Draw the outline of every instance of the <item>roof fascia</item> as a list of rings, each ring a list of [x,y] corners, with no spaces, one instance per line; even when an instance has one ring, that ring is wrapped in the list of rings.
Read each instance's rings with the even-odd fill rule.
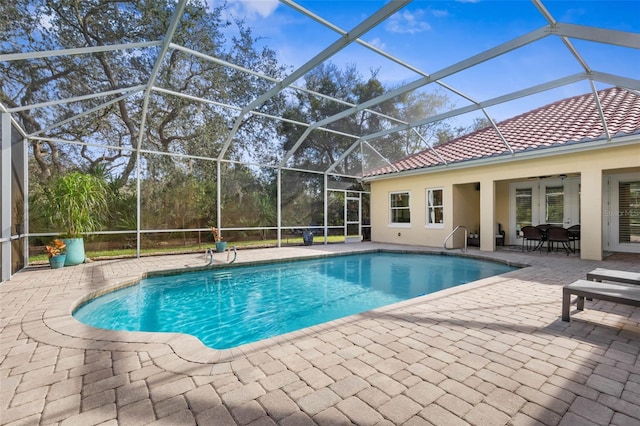
[[[440,165],[427,168],[416,169],[370,177],[363,177],[362,181],[367,182],[419,175],[437,173],[445,171],[457,170],[524,160],[542,158],[559,155],[568,154],[629,145],[640,145],[640,135],[636,134],[615,137],[610,141],[604,138],[597,139],[593,141],[567,145],[560,147],[541,149],[532,151],[515,153],[514,155],[505,155],[498,157],[491,157],[482,159],[465,161],[458,163],[451,163],[447,165]]]

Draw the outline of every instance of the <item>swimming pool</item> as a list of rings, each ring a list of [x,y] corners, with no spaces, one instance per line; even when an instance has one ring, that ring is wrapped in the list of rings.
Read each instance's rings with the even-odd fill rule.
[[[146,278],[137,284],[111,292],[90,301],[74,311],[74,317],[84,323],[95,327],[116,330],[168,332],[179,332],[197,336],[206,346],[216,349],[226,349],[253,342],[343,317],[359,313],[515,269],[503,264],[455,256],[380,252],[247,266],[240,266]]]

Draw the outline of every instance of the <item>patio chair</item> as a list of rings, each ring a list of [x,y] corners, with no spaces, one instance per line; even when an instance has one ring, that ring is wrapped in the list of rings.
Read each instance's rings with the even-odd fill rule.
[[[569,232],[567,229],[560,227],[549,227],[546,232],[546,238],[548,246],[548,251],[553,251],[554,243],[560,243],[568,256],[571,251],[570,245]]]
[[[496,240],[496,246],[500,245],[504,246],[505,244],[505,232],[502,228],[501,224],[499,223],[497,224],[498,230],[495,236]]]
[[[533,226],[525,226],[521,228],[523,238],[522,245],[522,251],[524,251],[525,243],[527,246],[527,251],[531,251],[531,242],[535,242],[535,245],[532,251],[540,249],[544,242],[544,235],[541,230]]]
[[[580,224],[576,224],[568,228],[569,234],[569,239],[572,244],[572,250],[575,254],[576,250],[576,246],[578,241],[580,241]]]

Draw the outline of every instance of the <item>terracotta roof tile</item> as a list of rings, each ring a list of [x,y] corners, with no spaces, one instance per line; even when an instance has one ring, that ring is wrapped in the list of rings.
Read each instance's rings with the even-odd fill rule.
[[[499,130],[515,153],[586,142],[606,138],[606,133],[593,94],[589,93],[556,102],[514,117],[497,124]],[[610,135],[616,137],[640,133],[640,95],[632,91],[615,87],[597,92]],[[434,148],[447,163],[453,163],[506,155],[511,153],[494,129],[490,126],[439,145]],[[393,165],[400,171],[431,167],[443,164],[439,157],[430,148],[399,160]],[[366,177],[390,173],[395,170],[389,166],[367,172]]]

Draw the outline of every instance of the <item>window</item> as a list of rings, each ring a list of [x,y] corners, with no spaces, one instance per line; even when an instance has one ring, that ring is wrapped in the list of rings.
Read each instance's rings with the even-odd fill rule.
[[[640,243],[640,181],[637,182],[619,183],[619,188],[618,209],[617,214],[619,222],[618,235],[619,244],[630,243]]]
[[[440,189],[427,189],[426,200],[427,198],[427,227],[440,228],[444,228],[443,218],[444,220],[443,210],[444,212],[443,199],[443,189],[439,188]]]
[[[545,222],[554,225],[563,226],[564,220],[564,186],[546,186],[545,211]]]
[[[390,194],[390,224],[410,224],[410,192],[396,192]]]
[[[525,226],[532,226],[532,192],[533,192],[532,188],[516,188],[515,197],[515,206],[516,228],[517,234],[516,238],[520,238],[520,230]]]

